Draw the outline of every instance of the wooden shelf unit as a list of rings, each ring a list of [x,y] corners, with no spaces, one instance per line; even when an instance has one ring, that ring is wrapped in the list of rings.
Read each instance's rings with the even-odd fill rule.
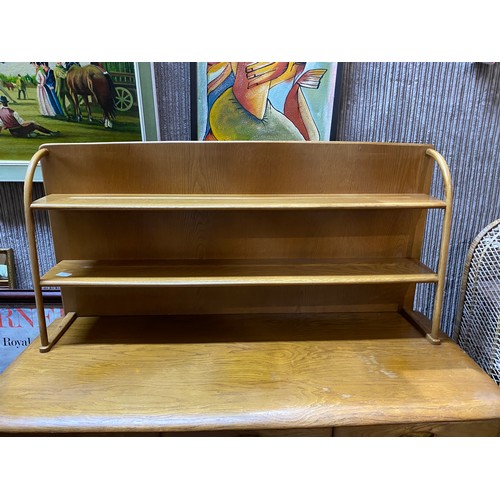
[[[367,322],[373,313],[393,313],[415,326],[433,343],[440,343],[439,329],[451,219],[451,181],[445,160],[430,145],[326,142],[245,142],[180,142],[65,144],[44,144],[34,156],[27,171],[25,185],[25,209],[42,352],[48,352],[78,317],[123,316],[163,316],[252,315],[257,319],[263,315],[278,315],[367,314]],[[49,211],[57,265],[40,277],[36,245],[34,213],[39,210]],[[432,271],[419,260],[428,209],[444,211],[438,268]],[[42,287],[60,286],[67,318],[49,338],[43,312]],[[412,311],[416,283],[435,283],[434,311],[428,327]],[[442,201],[428,194],[436,162],[443,177],[445,192]],[[46,196],[33,201],[32,190],[34,170],[41,162]],[[351,336],[359,334],[353,324]]]

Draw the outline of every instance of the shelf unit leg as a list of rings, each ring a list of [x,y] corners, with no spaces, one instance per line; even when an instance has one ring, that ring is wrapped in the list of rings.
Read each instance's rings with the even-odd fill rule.
[[[33,211],[31,209],[33,185],[33,179],[36,168],[40,160],[49,153],[47,149],[40,149],[33,157],[27,169],[24,186],[24,207],[26,223],[26,228],[29,247],[30,264],[32,273],[33,286],[34,290],[40,338],[42,348],[47,348],[49,344],[42,292],[40,281],[40,274],[37,248],[35,232],[35,224]]]
[[[37,315],[39,332],[41,345],[43,347],[48,346],[49,343],[48,338],[47,328],[45,314],[43,298],[41,288],[38,284],[38,286],[34,284],[35,302],[37,311]]]
[[[451,229],[452,203],[452,186],[449,168],[444,158],[436,150],[429,149],[425,152],[434,159],[440,168],[443,178],[446,206],[444,210],[443,226],[440,247],[438,270],[438,280],[435,291],[431,331],[427,335],[428,340],[434,343],[439,343],[442,308],[449,245]]]
[[[68,329],[75,320],[77,318],[77,314],[74,312],[70,312],[65,316],[60,324],[54,337],[51,341],[47,341],[46,345],[42,344],[40,348],[40,353],[45,353],[50,351]]]

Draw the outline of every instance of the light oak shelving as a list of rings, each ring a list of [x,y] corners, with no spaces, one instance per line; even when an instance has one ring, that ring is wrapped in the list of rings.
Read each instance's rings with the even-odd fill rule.
[[[41,346],[31,344],[0,378],[0,433],[130,433],[303,436],[385,435],[497,435],[500,428],[500,396],[497,385],[439,329],[451,222],[452,189],[447,163],[430,145],[323,142],[140,142],[95,144],[46,144],[34,155],[26,175],[24,199]],[[56,265],[40,275],[35,234],[36,213],[43,209],[49,213]],[[441,237],[430,266],[420,256],[428,212],[435,209],[441,216]],[[46,327],[41,287],[60,287],[66,316]],[[434,288],[434,311],[429,319],[413,309],[415,290],[420,282]],[[46,196],[33,201],[33,176],[38,162],[42,168]],[[433,174],[442,176],[443,197],[430,195]]]
[[[25,181],[25,208],[41,344],[32,343],[0,377],[0,433],[102,434],[312,436],[407,435],[497,435],[500,431],[500,392],[494,381],[439,329],[451,219],[452,189],[447,163],[430,145],[323,142],[160,142],[156,143],[52,144],[42,146],[32,159]],[[41,210],[48,210],[57,264],[40,276],[35,234],[35,214]],[[442,216],[441,237],[430,267],[421,262],[421,251],[428,211],[435,210]],[[41,287],[60,287],[66,315],[46,329]],[[434,288],[433,314],[429,319],[413,309],[415,290],[420,282]],[[33,174],[41,161],[46,196],[32,200]],[[433,174],[442,176],[443,199],[429,195]]]
[[[428,144],[252,142],[223,143],[182,142],[82,144],[51,144],[42,146],[30,163],[25,180],[25,208],[42,352],[48,352],[78,318],[108,316],[116,318],[162,316],[162,330],[180,314],[199,323],[200,317],[249,315],[287,314],[296,320],[317,315],[352,314],[353,318],[378,312],[398,315],[435,343],[441,342],[439,329],[451,219],[451,181],[445,160]],[[57,264],[40,278],[36,245],[34,212],[49,210]],[[435,208],[444,212],[437,270],[433,270],[419,261],[427,213]],[[48,333],[43,312],[42,287],[60,287],[67,318]],[[416,283],[435,284],[434,313],[428,322],[412,310]],[[41,162],[46,196],[32,200],[32,186],[35,167]],[[445,196],[441,200],[428,194],[436,162],[443,179]],[[332,315],[329,322],[322,322],[325,333],[334,331]],[[360,335],[353,326],[352,336]]]

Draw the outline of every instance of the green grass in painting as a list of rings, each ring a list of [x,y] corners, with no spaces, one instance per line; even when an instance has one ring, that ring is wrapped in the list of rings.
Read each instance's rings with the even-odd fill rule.
[[[83,118],[81,122],[71,121],[60,118],[50,118],[40,115],[36,93],[36,89],[29,87],[27,91],[27,99],[17,100],[17,92],[10,94],[16,100],[15,104],[9,100],[9,107],[18,113],[26,121],[35,121],[41,125],[53,131],[59,131],[61,135],[57,138],[44,135],[34,138],[15,138],[8,131],[4,130],[0,133],[0,161],[28,161],[37,150],[41,144],[61,142],[94,142],[141,141],[141,132],[137,106],[133,106],[129,112],[121,112],[117,111],[115,120],[111,129],[105,128],[100,122],[102,115],[102,109],[97,105],[92,105],[93,122],[88,122],[86,110],[82,104],[81,108]],[[73,111],[70,105],[68,110]]]

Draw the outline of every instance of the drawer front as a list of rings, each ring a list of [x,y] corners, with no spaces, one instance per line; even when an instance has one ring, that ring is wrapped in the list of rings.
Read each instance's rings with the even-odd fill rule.
[[[309,429],[305,429],[278,429],[280,430],[270,429],[242,430],[212,431],[186,432],[169,432],[160,434],[163,436],[173,436],[214,437],[332,437],[332,428],[313,428]]]
[[[500,419],[493,420],[461,422],[422,423],[382,425],[351,427],[338,427],[333,430],[333,436],[338,437],[397,437],[395,436],[404,437],[496,437],[500,436]]]

